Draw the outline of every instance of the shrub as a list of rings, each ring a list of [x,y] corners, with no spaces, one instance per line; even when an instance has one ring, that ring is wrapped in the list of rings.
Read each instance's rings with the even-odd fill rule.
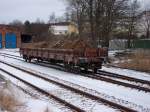
[[[137,51],[131,56],[127,58],[131,60],[129,61],[125,61],[124,63],[118,64],[122,67],[129,68],[129,69],[133,69],[146,72],[150,72],[150,51],[148,50],[139,50]]]
[[[0,106],[2,110],[5,110],[9,112],[19,112],[17,111],[22,112],[20,111],[25,112],[24,110],[25,106],[25,104],[21,102],[16,98],[14,97],[16,96],[14,96],[9,93],[8,93],[7,89],[6,92],[4,89],[0,89]]]

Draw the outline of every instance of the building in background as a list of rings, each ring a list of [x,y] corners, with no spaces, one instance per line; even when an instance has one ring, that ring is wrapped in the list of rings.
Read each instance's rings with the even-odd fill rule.
[[[77,25],[73,24],[75,23],[69,22],[60,22],[58,23],[51,23],[49,28],[49,32],[50,31],[55,35],[69,35],[75,33],[73,34],[78,34],[78,30]]]
[[[1,23],[0,28],[0,48],[19,48],[21,45],[21,34],[20,30],[16,27],[8,25],[2,25]]]

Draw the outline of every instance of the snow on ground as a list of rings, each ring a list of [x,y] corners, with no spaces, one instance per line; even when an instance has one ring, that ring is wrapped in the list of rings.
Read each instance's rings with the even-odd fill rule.
[[[50,99],[49,99],[46,97],[39,94],[31,88],[25,85],[24,83],[20,82],[17,80],[13,78],[2,72],[0,72],[0,74],[2,74],[6,77],[7,81],[9,78],[9,82],[11,79],[11,83],[10,81],[9,84],[7,88],[10,90],[11,94],[15,95],[13,96],[17,98],[22,102],[25,103],[25,110],[27,110],[27,112],[46,112],[44,111],[48,108],[50,112],[71,112],[71,110],[69,109],[64,109],[64,106],[59,106],[61,105],[56,102]],[[31,96],[27,94],[17,87],[17,86],[21,87],[28,91],[29,92],[31,92],[32,96]]]
[[[114,57],[116,54],[116,53],[120,52],[124,52],[124,50],[110,50],[108,53],[108,54],[110,57]]]
[[[127,83],[138,86],[148,88],[150,89],[150,86],[148,84],[144,84],[130,81],[117,78],[115,78],[107,76],[101,76],[103,77],[110,78],[110,79],[122,82]]]
[[[139,79],[147,80],[150,81],[150,73],[141,72],[134,70],[125,69],[112,67],[107,67],[103,66],[102,69],[102,70],[114,73],[117,73],[118,74],[127,76]],[[124,50],[115,50],[113,51],[109,51],[109,57],[113,58],[114,57],[116,53],[120,52],[124,52]],[[118,60],[118,59],[112,63],[116,64],[114,63],[119,63],[128,62],[132,60],[130,59],[122,60]]]
[[[32,76],[20,71],[8,66],[1,63],[0,64],[1,68],[6,69],[4,70],[8,70],[10,71],[18,77],[20,77],[25,80],[30,82],[34,85],[39,87],[45,90],[49,91],[55,95],[62,98],[63,99],[69,102],[72,102],[79,107],[82,108],[88,112],[92,109],[92,112],[102,112],[104,111],[97,108],[102,108],[106,111],[104,112],[112,112],[116,111],[116,110],[104,105],[97,102],[93,101],[90,99],[82,97],[82,95],[79,95],[70,91],[60,88],[60,87],[53,84],[51,84],[43,80]],[[93,106],[94,104],[94,108]]]
[[[19,52],[19,48],[15,49],[6,49],[4,48],[0,50],[3,52],[9,52],[18,53]]]
[[[1,56],[0,55],[0,59],[4,61],[5,61],[29,68],[33,68],[32,69],[58,78],[61,79],[77,84],[90,89],[95,90],[99,92],[110,96],[113,97],[124,100],[130,102],[134,103],[135,104],[143,106],[144,108],[148,108],[150,109],[150,93],[147,93],[133,89],[128,88],[126,87],[120,86],[113,84],[102,81],[100,81],[84,77],[80,76],[77,76],[73,74],[64,72],[49,68],[38,66],[40,65],[36,65],[28,63],[21,61],[16,60]],[[104,70],[111,72],[115,72],[120,71],[117,73],[121,74],[134,77],[141,79],[150,80],[150,76],[149,75],[145,73],[137,72],[129,70],[121,70],[123,69],[118,70],[115,68],[109,68],[103,67],[103,71]],[[9,52],[8,52],[6,53],[11,53]],[[13,55],[13,52],[12,53]],[[148,112],[149,110],[147,111]]]
[[[16,56],[20,56],[19,49],[0,49],[0,53],[6,53],[11,54]]]
[[[103,65],[102,70],[110,72],[115,73],[122,75],[123,75],[136,78],[139,79],[147,80],[150,81],[150,73],[146,73],[133,70],[119,68],[109,67],[104,67]]]

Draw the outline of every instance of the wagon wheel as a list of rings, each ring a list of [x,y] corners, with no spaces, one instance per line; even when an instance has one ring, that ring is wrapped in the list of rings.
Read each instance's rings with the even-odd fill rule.
[[[67,63],[64,63],[64,67],[66,72],[70,71],[69,70],[69,66],[70,67]]]
[[[74,67],[74,72],[78,74],[79,73],[81,73],[81,71],[80,67]]]
[[[29,59],[25,58],[25,62],[29,61],[27,60]]]
[[[88,67],[84,67],[84,72],[87,72],[88,71]]]
[[[28,58],[28,62],[30,63],[31,62],[31,58]]]
[[[94,68],[93,71],[96,75],[98,68]]]

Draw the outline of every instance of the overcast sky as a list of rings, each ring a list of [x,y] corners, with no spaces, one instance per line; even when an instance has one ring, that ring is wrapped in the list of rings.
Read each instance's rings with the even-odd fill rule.
[[[49,15],[54,12],[55,12],[57,16],[62,16],[65,11],[65,3],[64,5],[63,0],[0,0],[0,23],[8,23],[16,19],[23,21],[27,20],[34,21],[38,18],[39,18],[45,21],[48,21]]]
[[[57,16],[60,16],[64,14],[66,6],[65,5],[63,1],[65,0],[0,0],[0,24],[7,23],[8,23],[16,19],[24,22],[26,20],[35,21],[38,17],[46,22],[48,21],[49,15],[53,12],[55,12]],[[146,7],[150,7],[150,0],[140,0],[138,1],[142,1],[141,4],[145,4]]]

